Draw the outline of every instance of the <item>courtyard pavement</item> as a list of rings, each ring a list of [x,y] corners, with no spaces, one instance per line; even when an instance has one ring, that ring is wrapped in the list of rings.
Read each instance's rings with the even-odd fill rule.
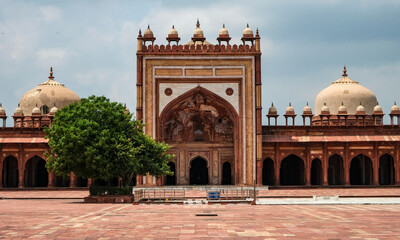
[[[183,239],[299,239],[400,239],[400,204],[382,205],[226,205],[143,205],[121,204],[84,204],[81,197],[88,195],[88,191],[0,191],[0,217],[0,238],[5,239]],[[268,191],[270,198],[263,198],[259,200],[283,199],[276,196],[289,196],[336,195],[345,196],[345,194],[361,199],[367,198],[353,196],[389,196],[399,194],[399,188],[377,188],[375,189],[315,189],[281,189]],[[205,215],[210,213],[218,216],[196,216],[197,212]],[[376,194],[367,195],[372,192]]]

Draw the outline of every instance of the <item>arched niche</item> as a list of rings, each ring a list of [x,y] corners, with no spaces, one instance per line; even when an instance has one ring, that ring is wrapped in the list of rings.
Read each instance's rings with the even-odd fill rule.
[[[291,154],[285,158],[281,161],[280,174],[280,181],[281,185],[304,185],[305,181],[304,166],[304,161],[299,157],[293,154]]]
[[[46,165],[46,161],[42,158],[38,156],[34,156],[27,161],[25,167],[25,186],[28,187],[47,187],[48,183],[48,172],[45,166]]]
[[[10,155],[3,160],[2,185],[5,188],[17,188],[19,183],[18,161],[15,157]]]
[[[352,159],[350,166],[350,184],[353,185],[370,185],[373,181],[372,182],[373,176],[373,171],[372,162],[370,158],[363,154],[358,155]]]
[[[238,118],[236,111],[230,103],[216,94],[206,89],[199,86],[183,94],[172,101],[165,107],[160,115],[160,118],[158,131],[159,139],[168,142],[234,142],[234,138],[239,129]]]

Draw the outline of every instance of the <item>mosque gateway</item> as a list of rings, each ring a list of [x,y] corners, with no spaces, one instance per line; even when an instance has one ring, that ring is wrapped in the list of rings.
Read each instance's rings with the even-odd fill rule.
[[[175,155],[175,161],[168,163],[175,176],[156,178],[152,176],[137,176],[135,184],[144,186],[181,185],[266,185],[272,186],[293,185],[307,186],[316,185],[324,186],[373,185],[400,185],[400,165],[399,146],[400,142],[399,107],[395,104],[388,113],[383,112],[374,93],[349,77],[351,70],[344,68],[342,73],[338,70],[338,80],[334,81],[335,76],[329,76],[326,80],[327,87],[316,96],[313,109],[307,104],[299,115],[290,104],[281,114],[273,104],[268,108],[267,125],[262,126],[261,101],[261,62],[260,39],[258,29],[254,33],[248,26],[244,30],[240,45],[231,45],[229,31],[223,26],[215,40],[207,40],[198,21],[191,40],[181,45],[178,30],[172,27],[167,36],[165,45],[155,45],[156,38],[150,27],[137,37],[137,103],[136,116],[146,124],[145,133],[172,146],[169,152]],[[21,99],[9,120],[13,121],[12,127],[6,127],[7,113],[0,105],[0,115],[3,125],[0,129],[0,188],[56,187],[87,187],[94,180],[78,178],[72,173],[69,179],[56,176],[46,170],[44,152],[48,150],[47,141],[44,137],[43,127],[51,125],[55,111],[73,102],[80,100],[79,96],[55,80],[51,69],[49,79],[26,93]],[[389,114],[390,124],[384,125],[382,117]],[[276,124],[279,117],[286,119],[284,125]],[[295,117],[303,118],[302,124],[295,125]]]

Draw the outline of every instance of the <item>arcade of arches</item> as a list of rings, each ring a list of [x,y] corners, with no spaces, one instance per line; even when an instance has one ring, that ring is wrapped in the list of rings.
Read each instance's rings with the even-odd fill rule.
[[[88,179],[76,177],[72,172],[69,177],[56,176],[53,172],[48,172],[45,166],[46,162],[43,158],[36,155],[26,160],[26,162],[19,161],[18,157],[11,155],[6,156],[0,164],[1,169],[0,173],[1,181],[1,187],[6,188],[35,188],[58,187],[88,187]]]
[[[394,185],[400,174],[399,171],[396,179],[394,159],[392,155],[388,153],[383,154],[375,161],[366,155],[361,153],[353,157],[349,161],[344,161],[343,157],[338,154],[333,154],[327,158],[327,161],[325,162],[318,158],[314,158],[308,164],[302,157],[292,154],[280,160],[277,167],[276,162],[270,158],[263,159],[262,168],[259,169],[262,181],[262,185],[267,185],[271,186],[278,185],[289,185],[293,186],[298,185],[322,185],[326,186],[343,185]],[[279,174],[274,174],[274,172],[279,172]],[[345,164],[346,162],[350,164]]]

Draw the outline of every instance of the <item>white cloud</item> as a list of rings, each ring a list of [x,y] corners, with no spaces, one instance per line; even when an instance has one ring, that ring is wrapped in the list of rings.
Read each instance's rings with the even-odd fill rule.
[[[40,10],[43,15],[43,17],[46,22],[50,22],[58,20],[62,18],[62,13],[60,9],[54,6],[42,6],[44,7],[40,7]]]
[[[77,56],[78,54],[72,51],[66,50],[68,49],[56,48],[42,48],[38,50],[37,50],[35,54],[37,58],[39,64],[43,66],[56,65],[60,66],[61,65],[65,64],[68,58],[72,56]]]

